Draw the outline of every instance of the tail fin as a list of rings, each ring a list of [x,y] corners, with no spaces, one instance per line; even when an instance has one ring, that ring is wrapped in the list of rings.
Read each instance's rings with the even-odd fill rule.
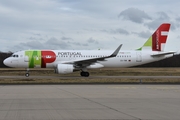
[[[168,35],[169,30],[170,28],[170,24],[168,23],[164,23],[160,25],[158,29],[154,32],[141,48],[137,49],[140,50],[147,49],[151,49],[153,51],[164,51],[164,49]]]

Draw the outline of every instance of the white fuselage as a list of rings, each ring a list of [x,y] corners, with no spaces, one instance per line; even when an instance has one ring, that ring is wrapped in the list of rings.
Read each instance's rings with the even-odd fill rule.
[[[42,55],[31,55],[31,60],[27,54],[25,54],[25,51],[22,51],[14,53],[11,57],[7,58],[4,62],[4,64],[10,67],[30,68],[39,67],[43,67],[41,58],[42,60],[44,57],[47,61],[45,67],[48,68],[56,68],[57,64],[65,64],[68,62],[73,63],[74,61],[85,60],[103,57],[108,56],[114,51],[94,50],[49,50],[51,51],[55,54],[53,55]],[[152,62],[161,60],[173,56],[173,54],[158,56],[153,57],[152,54],[156,54],[159,52],[149,51],[120,51],[117,55],[116,57],[108,58],[107,58],[103,61],[97,61],[96,63],[101,65],[103,65],[99,67],[130,67],[144,64]],[[99,68],[97,67],[92,67],[90,66],[86,68]],[[32,62],[33,60],[33,65],[30,66],[30,62]],[[48,61],[50,59],[54,59],[50,61]]]

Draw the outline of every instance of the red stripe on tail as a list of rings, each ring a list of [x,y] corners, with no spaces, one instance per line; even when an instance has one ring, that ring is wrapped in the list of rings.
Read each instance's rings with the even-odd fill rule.
[[[164,42],[165,45],[167,38],[168,34],[166,33],[168,33],[170,28],[170,24],[169,23],[165,23],[163,24],[153,33],[152,38],[152,50],[155,51],[161,51],[163,50],[162,46]]]

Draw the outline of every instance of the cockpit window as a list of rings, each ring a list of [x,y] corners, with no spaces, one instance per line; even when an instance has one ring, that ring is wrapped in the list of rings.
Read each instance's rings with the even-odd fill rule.
[[[16,58],[20,56],[13,54],[15,55],[11,55],[11,57],[16,57]]]

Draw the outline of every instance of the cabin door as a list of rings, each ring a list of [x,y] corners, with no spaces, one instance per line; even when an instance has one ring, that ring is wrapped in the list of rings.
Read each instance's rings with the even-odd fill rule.
[[[142,53],[140,52],[136,52],[136,62],[142,62]]]

